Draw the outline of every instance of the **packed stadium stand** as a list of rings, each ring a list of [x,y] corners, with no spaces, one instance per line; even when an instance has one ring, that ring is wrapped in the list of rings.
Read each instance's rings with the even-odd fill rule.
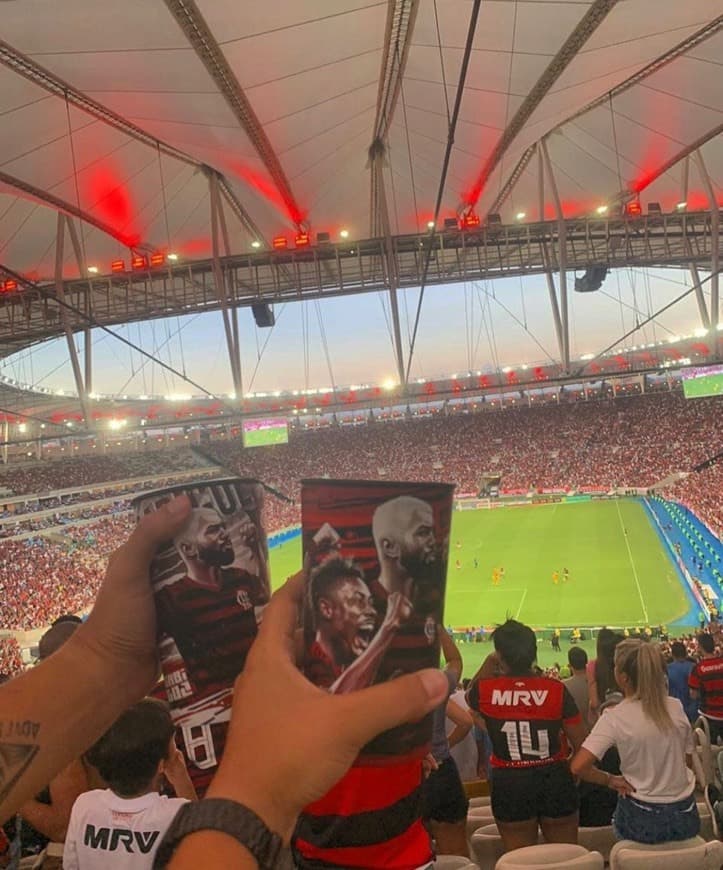
[[[121,481],[150,474],[188,470],[203,464],[189,448],[167,449],[156,449],[133,453],[126,453],[120,456],[72,457],[51,461],[33,463],[30,467],[8,467],[0,471],[0,486],[7,488],[13,495],[28,494],[42,494],[64,489],[102,483],[108,481]]]
[[[253,451],[243,449],[240,441],[211,444],[211,453],[241,473],[257,477],[274,486],[297,493],[298,481],[306,477],[333,476],[349,477],[382,476],[391,479],[429,479],[455,482],[459,493],[476,493],[481,475],[489,470],[501,473],[504,492],[551,488],[651,487],[675,471],[687,471],[723,448],[723,432],[720,427],[723,399],[713,398],[690,403],[677,393],[608,401],[580,402],[570,405],[508,408],[504,410],[444,416],[293,434],[289,444]]]
[[[173,823],[160,787],[188,800],[179,819],[213,807],[195,790],[187,766],[210,778],[220,762],[216,793],[244,802],[257,828],[239,844],[202,830],[167,860],[172,867],[291,866],[311,870],[521,870],[522,867],[723,868],[723,0],[0,2],[0,866],[69,869],[164,866],[164,831]],[[312,687],[295,668],[293,581],[266,611],[284,557],[290,573],[300,569],[301,482],[307,478],[437,481],[456,484],[456,513],[408,497],[344,526],[329,510],[302,541],[319,561],[305,578],[304,637],[314,666],[332,676]],[[265,561],[256,492],[235,501],[233,486],[190,504],[163,498],[116,563],[100,605],[84,625],[107,570],[109,554],[130,537],[138,492],[233,474],[268,485],[263,520],[276,551]],[[485,662],[459,697],[454,733],[466,727],[474,749],[475,805],[469,806],[444,744],[449,693]],[[123,740],[123,718],[146,691],[166,697],[169,710],[147,699],[164,739]],[[40,636],[61,615],[72,615],[30,674]],[[273,428],[280,444],[244,447],[243,437]],[[448,669],[441,674],[399,676],[417,666],[436,666],[440,644]],[[165,804],[168,823],[139,821],[139,813]],[[454,599],[477,628],[455,629]],[[579,696],[561,685],[567,652]],[[666,591],[680,600],[669,611],[652,610]],[[602,816],[585,823],[580,797]],[[449,806],[450,782],[459,790],[460,806]]]
[[[624,399],[581,402],[570,405],[510,408],[323,429],[293,431],[289,444],[244,450],[240,439],[207,441],[199,451],[185,448],[51,461],[20,469],[8,468],[0,480],[24,493],[41,493],[73,486],[196,468],[206,476],[213,460],[236,474],[256,477],[291,498],[291,502],[269,493],[265,506],[267,529],[272,532],[299,522],[299,482],[306,477],[383,477],[389,479],[455,481],[460,493],[476,494],[482,473],[500,471],[503,492],[525,492],[536,489],[608,489],[612,487],[650,487],[677,472],[692,472],[665,492],[687,506],[715,532],[721,530],[721,463],[699,472],[691,470],[723,448],[723,434],[719,423],[723,408],[723,398],[687,402],[681,395],[665,393]],[[17,513],[0,528],[3,538],[59,527],[64,537],[60,542],[36,536],[27,541],[6,540],[0,543],[0,624],[3,628],[26,629],[46,624],[61,613],[88,608],[103,574],[103,556],[123,541],[131,527],[128,499],[113,486],[103,486],[79,498],[78,508],[40,517]],[[110,501],[98,506],[91,503],[99,494]]]

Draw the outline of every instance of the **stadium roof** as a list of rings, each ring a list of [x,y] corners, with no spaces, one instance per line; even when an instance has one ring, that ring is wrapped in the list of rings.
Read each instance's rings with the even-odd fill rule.
[[[210,174],[234,210],[228,221],[230,252],[249,251],[251,243],[306,229],[363,238],[378,235],[384,199],[393,234],[423,230],[433,214],[468,40],[470,50],[439,218],[466,212],[500,212],[504,222],[555,217],[555,198],[548,176],[540,215],[539,169],[545,149],[533,147],[544,139],[564,214],[574,218],[640,195],[669,211],[684,200],[691,209],[708,208],[723,182],[723,89],[721,85],[723,2],[719,0],[486,0],[480,4],[466,0],[319,0],[240,3],[230,0],[129,0],[121,2],[6,0],[0,7],[0,263],[35,281],[53,278],[58,211],[82,219],[81,262],[106,264],[134,250],[161,250],[192,259],[211,255]],[[63,277],[76,277],[80,268],[72,244],[65,244]]]

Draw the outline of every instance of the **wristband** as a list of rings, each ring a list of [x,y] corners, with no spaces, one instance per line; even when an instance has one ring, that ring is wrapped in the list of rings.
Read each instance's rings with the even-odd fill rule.
[[[218,798],[211,798],[189,803],[182,806],[158,847],[152,870],[165,868],[184,837],[201,830],[211,830],[227,834],[235,839],[248,850],[257,862],[260,870],[292,870],[293,866],[290,851],[284,847],[281,837],[271,831],[259,816],[247,807],[233,800]]]

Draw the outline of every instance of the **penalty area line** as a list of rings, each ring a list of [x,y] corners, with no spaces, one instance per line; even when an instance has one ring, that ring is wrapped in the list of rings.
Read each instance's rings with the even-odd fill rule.
[[[523,592],[522,598],[519,606],[516,613],[515,619],[519,621],[520,614],[524,605],[526,598],[528,590],[526,587]]]
[[[619,505],[619,499],[615,499],[616,506],[620,525],[626,545],[630,563],[641,604],[646,625],[649,621],[648,614],[641,588],[631,549],[628,536],[623,521]]]

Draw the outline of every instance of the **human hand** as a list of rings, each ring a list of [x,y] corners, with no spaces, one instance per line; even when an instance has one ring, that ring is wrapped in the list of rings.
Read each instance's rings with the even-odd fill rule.
[[[405,722],[418,720],[445,701],[449,686],[443,673],[435,669],[424,670],[359,691],[335,696],[311,684],[294,666],[294,632],[304,592],[304,576],[300,572],[274,594],[243,671],[235,683],[232,717],[221,765],[206,795],[240,801],[258,814],[270,828],[288,840],[301,808],[324,795],[349,768],[363,746],[379,733]],[[281,734],[288,735],[281,749],[278,741]]]
[[[175,781],[187,775],[187,769],[185,757],[175,743],[174,737],[172,737],[168,756],[163,763],[163,771],[171,784],[175,786]]]
[[[94,606],[86,622],[80,626],[69,643],[81,645],[84,651],[130,703],[144,696],[154,685],[158,672],[156,614],[149,576],[149,565],[159,546],[173,537],[182,527],[190,513],[190,501],[184,494],[169,501],[158,510],[143,516],[127,541],[110,556],[105,578],[96,598]]]
[[[439,765],[434,757],[432,753],[428,753],[422,761],[422,765],[423,777],[424,779],[428,778],[431,773],[439,768]]]
[[[634,787],[621,775],[610,775],[607,784],[608,787],[618,792],[618,794],[624,797],[635,793]]]

